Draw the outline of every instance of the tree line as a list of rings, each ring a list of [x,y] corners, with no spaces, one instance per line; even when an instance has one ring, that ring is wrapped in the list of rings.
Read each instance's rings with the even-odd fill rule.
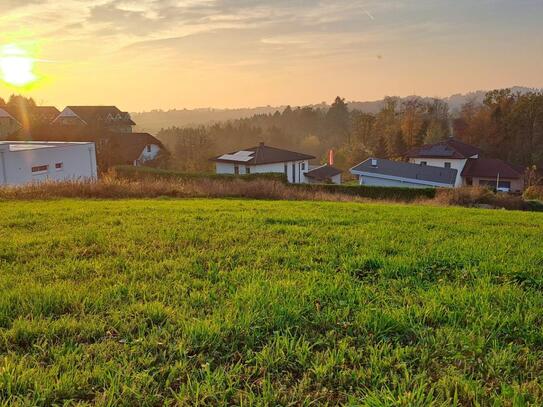
[[[212,156],[257,145],[261,140],[271,145],[316,155],[324,162],[329,149],[336,150],[336,166],[346,169],[371,156],[382,158],[401,159],[407,150],[425,144],[438,142],[452,136],[467,143],[481,148],[488,157],[499,158],[525,168],[535,166],[543,169],[543,92],[515,93],[508,89],[488,91],[483,103],[467,102],[457,111],[451,112],[447,103],[439,99],[427,100],[416,97],[403,100],[397,97],[387,97],[381,110],[375,114],[350,109],[343,98],[337,97],[329,108],[300,107],[294,108],[288,106],[281,112],[256,115],[250,118],[234,120],[223,123],[206,126],[162,129],[157,135],[169,149],[171,154],[170,166],[187,171],[200,171],[212,169],[212,164],[208,159]]]
[[[167,167],[185,171],[210,171],[212,167],[211,157],[228,152],[257,145],[261,140],[270,145],[315,155],[324,163],[329,149],[334,149],[336,153],[336,165],[345,170],[371,156],[380,158],[401,159],[407,150],[425,144],[438,142],[452,136],[482,149],[486,156],[502,159],[523,168],[543,168],[543,92],[533,91],[525,93],[515,92],[510,89],[501,89],[488,92],[482,102],[468,101],[457,110],[451,112],[447,103],[439,99],[433,99],[387,97],[378,113],[369,113],[350,108],[343,98],[337,97],[330,107],[286,107],[282,112],[278,111],[206,126],[184,127],[171,127],[160,130],[157,136],[166,146],[170,153]],[[6,102],[0,97],[0,106],[35,106],[33,99],[13,94]]]

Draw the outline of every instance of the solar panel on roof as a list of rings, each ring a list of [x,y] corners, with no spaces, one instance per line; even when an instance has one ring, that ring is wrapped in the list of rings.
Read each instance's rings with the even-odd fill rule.
[[[253,158],[254,152],[255,151],[243,151],[243,150],[237,152],[233,154],[226,154],[219,157],[219,159],[223,160],[236,161],[245,162],[249,161]]]

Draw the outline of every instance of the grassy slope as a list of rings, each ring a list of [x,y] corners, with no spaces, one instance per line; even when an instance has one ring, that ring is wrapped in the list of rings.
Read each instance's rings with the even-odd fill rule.
[[[496,400],[543,404],[543,274],[543,215],[527,213],[393,205],[225,200],[84,201],[66,200],[42,202],[1,202],[0,208],[0,400],[44,405],[74,399],[90,403],[157,404],[172,402],[191,404],[319,402],[362,402],[368,405],[488,404]]]

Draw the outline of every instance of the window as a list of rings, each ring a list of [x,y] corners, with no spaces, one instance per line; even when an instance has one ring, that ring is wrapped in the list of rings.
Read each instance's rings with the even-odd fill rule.
[[[251,173],[250,168],[251,167],[246,166],[245,168],[245,172],[246,174],[250,174]]]
[[[235,175],[239,175],[239,167],[240,166],[236,165],[234,167],[234,173]]]
[[[427,162],[425,161],[421,161],[420,164],[422,166],[426,166],[427,164]]]
[[[150,153],[151,153],[151,145],[147,145],[146,148],[147,152]]]
[[[40,173],[47,172],[48,170],[48,165],[42,165],[38,166],[33,166],[31,169],[32,173],[37,174],[35,173]]]
[[[304,171],[305,169],[305,162],[302,162],[301,165],[301,170]]]
[[[497,180],[485,180],[481,179],[480,181],[479,179],[479,185],[482,186],[495,190],[497,185],[498,189],[509,190],[511,189],[511,182],[509,181],[501,181],[497,182]]]
[[[288,176],[288,167],[286,163],[284,166],[284,172],[285,176]]]
[[[510,190],[511,188],[511,182],[509,181],[499,181],[498,186],[498,188],[502,189],[506,189]]]
[[[451,163],[449,162],[445,162],[444,165],[445,168],[451,168]]]
[[[59,162],[55,164],[55,168],[57,171],[61,171],[63,168],[63,163],[61,162]]]

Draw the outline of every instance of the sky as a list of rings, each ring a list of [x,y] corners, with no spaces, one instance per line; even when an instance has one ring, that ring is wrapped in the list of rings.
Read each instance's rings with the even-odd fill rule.
[[[34,97],[39,103],[57,105],[116,105],[127,111],[205,107],[225,108],[273,105],[301,105],[332,101],[337,94],[349,100],[363,101],[380,99],[386,95],[406,96],[413,94],[441,97],[470,91],[514,86],[543,87],[543,0],[147,0],[0,0],[0,71],[31,80],[30,84],[14,86],[0,80],[0,96],[19,93]],[[11,61],[22,56],[32,61],[31,72],[22,73]]]

